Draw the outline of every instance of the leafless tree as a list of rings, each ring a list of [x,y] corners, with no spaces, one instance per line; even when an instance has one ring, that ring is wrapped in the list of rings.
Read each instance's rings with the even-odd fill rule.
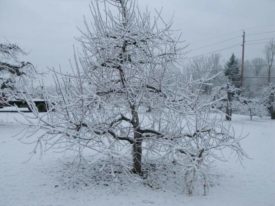
[[[200,176],[207,185],[207,173],[199,169],[203,165],[208,164],[208,160],[215,157],[216,152],[228,148],[241,155],[243,151],[239,144],[239,140],[229,128],[223,124],[222,120],[216,121],[218,114],[213,119],[211,116],[213,101],[201,95],[203,86],[214,78],[208,75],[196,80],[180,71],[176,71],[174,64],[180,52],[178,48],[178,37],[173,35],[170,24],[165,23],[158,12],[154,18],[148,11],[142,13],[138,8],[135,1],[125,0],[110,0],[102,1],[96,0],[91,5],[92,22],[85,21],[85,29],[79,39],[83,49],[81,54],[75,53],[73,72],[67,75],[54,70],[56,92],[43,91],[44,97],[49,104],[49,111],[44,115],[39,114],[34,104],[29,96],[22,94],[32,108],[34,119],[28,119],[33,129],[37,130],[36,149],[39,145],[46,150],[56,147],[67,150],[71,149],[77,151],[81,154],[84,149],[94,150],[104,157],[111,157],[120,160],[122,165],[127,168],[130,156],[132,165],[131,172],[136,174],[143,175],[144,151],[148,158],[157,157],[176,162],[182,166],[186,179],[186,186],[191,195],[197,177]],[[111,165],[112,161],[106,163]]]
[[[59,100],[55,104],[55,115],[59,112],[63,115],[58,117],[62,123],[63,133],[53,121],[46,128],[54,126],[51,133],[74,137],[80,141],[84,141],[87,146],[104,137],[126,142],[132,146],[133,168],[134,173],[142,174],[142,146],[144,139],[153,137],[164,138],[164,134],[154,128],[155,122],[145,121],[143,116],[144,108],[150,107],[156,112],[166,107],[164,103],[171,102],[173,97],[166,83],[172,80],[168,78],[169,68],[177,58],[179,51],[177,47],[178,39],[172,35],[171,25],[164,22],[159,13],[153,18],[148,11],[143,12],[139,10],[135,1],[123,0],[97,1],[91,3],[90,7],[93,23],[85,22],[85,30],[79,40],[83,48],[83,55],[79,63],[76,57],[76,75],[71,78],[64,77],[62,81],[57,80]],[[75,101],[75,106],[69,107],[71,101]],[[75,108],[80,106],[80,110]],[[169,133],[168,129],[165,133]]]
[[[254,71],[254,74],[257,78],[263,70],[263,69],[265,66],[265,60],[262,58],[256,58],[252,59],[251,63]]]
[[[225,80],[224,74],[223,73],[223,69],[220,63],[220,55],[218,54],[213,54],[209,56],[202,56],[193,58],[189,61],[187,67],[186,65],[187,71],[187,75],[191,75],[194,79],[200,79],[211,78],[207,81],[209,82],[204,82],[203,91],[205,93],[210,94],[213,87],[215,87],[222,84]]]

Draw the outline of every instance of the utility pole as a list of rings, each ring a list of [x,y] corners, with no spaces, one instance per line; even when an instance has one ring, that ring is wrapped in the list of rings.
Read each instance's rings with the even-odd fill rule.
[[[244,78],[243,80],[244,70],[244,61],[245,47],[245,31],[243,31],[242,40],[242,46],[241,44],[242,48],[242,52],[241,67],[241,73],[240,88],[244,87],[243,86],[243,84]]]
[[[275,42],[273,38],[268,44],[268,46],[266,48],[266,52],[268,67],[268,84],[272,83],[271,82],[271,70],[273,65],[275,53]]]

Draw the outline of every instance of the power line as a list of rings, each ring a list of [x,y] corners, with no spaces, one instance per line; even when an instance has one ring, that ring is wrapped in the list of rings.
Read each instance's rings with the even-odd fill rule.
[[[196,40],[196,42],[208,41],[209,42],[211,40],[215,39],[215,40],[219,39],[223,39],[226,35],[227,36],[239,33],[241,30],[237,29],[239,30],[237,30],[229,32],[221,33],[217,35],[213,35],[209,37]]]
[[[199,39],[195,42],[208,41],[212,39],[216,39],[223,38],[225,36],[226,36],[238,33],[242,31],[243,30],[249,30],[254,29],[252,30],[256,29],[254,28],[259,29],[271,27],[274,28],[275,26],[275,25],[267,25],[263,26],[258,26],[246,27],[242,29],[232,30],[227,32],[221,33],[217,35],[212,35],[206,38]],[[268,31],[249,33],[250,32],[246,32],[250,34],[248,35],[259,35],[264,34],[275,33],[275,30],[266,30]]]
[[[240,37],[238,36],[236,36],[234,37],[220,41],[214,42],[212,44],[208,44],[200,47],[194,48],[196,49],[191,49],[191,51],[194,51],[205,48],[217,45],[230,41],[234,40]]]
[[[197,47],[191,50],[195,51],[200,49],[209,47],[213,46],[226,42],[231,41],[240,37],[241,36],[234,36],[230,38],[229,38],[219,41],[214,42],[210,44],[202,45],[204,46]],[[262,34],[275,33],[275,30],[271,30],[273,31],[258,32],[256,33],[248,33],[248,35],[258,35]],[[263,39],[256,39],[248,40],[247,42],[266,40],[268,40],[271,38],[265,38]],[[208,40],[213,38],[205,38],[205,40]],[[232,32],[235,33],[237,32]],[[227,32],[226,34],[228,34]],[[197,40],[196,42],[198,42]]]
[[[266,63],[262,63],[264,64],[256,64],[256,66],[268,66],[268,64]],[[272,68],[275,68],[274,64]],[[255,65],[254,63],[253,65]],[[263,58],[263,60],[264,60],[264,59]]]
[[[193,56],[187,59],[192,59],[200,57],[205,55],[209,55],[214,54],[218,52],[223,51],[234,48],[237,46],[240,46],[240,44],[234,44],[234,45],[227,47],[215,50],[212,50],[212,51],[197,55]]]
[[[255,42],[269,40],[273,38],[264,38],[262,39],[255,39],[249,40],[246,42]]]
[[[229,49],[237,47],[235,46],[240,46],[240,44],[235,44],[229,47],[226,47],[221,49],[215,50],[211,52],[208,53],[217,53],[215,52],[223,51]]]
[[[265,40],[264,42],[250,43],[247,44],[247,46],[251,46],[255,45],[266,44],[267,42]]]
[[[271,26],[272,30],[275,26],[274,24],[268,24],[268,25],[254,26],[246,27],[242,29],[249,30],[253,29],[253,31],[256,27],[256,29],[261,28],[259,29],[266,28],[270,28]]]
[[[271,30],[273,31],[268,31],[253,33],[249,33],[249,35],[254,35],[252,36],[256,35],[260,35],[265,34],[275,33],[275,30]]]
[[[266,77],[264,76],[259,77],[253,76],[255,77],[251,76],[248,76],[250,77],[243,77],[246,78],[264,78],[268,79],[269,77],[267,75]],[[275,78],[275,77],[270,77],[271,78]]]
[[[233,36],[233,37],[214,42],[213,43],[204,45],[190,50],[189,52],[192,52],[207,48],[210,48],[215,46],[218,45],[235,40],[241,36]],[[196,55],[193,56],[187,59],[192,59],[200,57],[206,55],[214,54],[219,52],[234,48],[237,46],[240,46],[240,44],[235,44],[232,45],[227,47],[226,47],[218,49],[215,49],[211,51]],[[247,46],[251,46],[256,45],[268,43],[266,42],[272,38],[259,38],[257,39],[253,39],[245,41],[245,42]],[[267,31],[254,33],[248,33],[248,35],[252,34],[253,35],[257,35],[271,33],[275,33],[275,30],[271,30]],[[241,44],[242,45],[245,43],[243,43]]]

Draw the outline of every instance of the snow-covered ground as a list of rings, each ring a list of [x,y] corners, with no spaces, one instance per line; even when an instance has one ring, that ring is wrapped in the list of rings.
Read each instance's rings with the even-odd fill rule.
[[[68,187],[62,183],[66,182],[70,177],[64,173],[64,163],[72,160],[70,154],[64,154],[49,152],[41,157],[39,154],[32,156],[33,145],[23,144],[19,141],[24,126],[13,120],[19,114],[11,113],[0,113],[0,206],[94,206],[112,206],[147,205],[169,206],[167,205],[204,206],[275,206],[275,121],[264,119],[257,119],[250,121],[248,117],[240,116],[233,116],[233,124],[237,133],[248,134],[250,135],[241,143],[251,159],[245,159],[241,165],[238,161],[235,156],[231,156],[228,162],[219,162],[213,170],[217,175],[215,180],[219,183],[211,188],[207,196],[200,196],[196,195],[191,197],[185,195],[181,189],[168,189],[170,188],[153,189],[142,184],[131,184],[127,185],[113,184],[86,185],[86,187]]]

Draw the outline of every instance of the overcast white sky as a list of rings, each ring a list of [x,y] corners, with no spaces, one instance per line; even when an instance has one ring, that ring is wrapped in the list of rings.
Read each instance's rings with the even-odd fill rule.
[[[142,7],[148,6],[150,10],[163,8],[163,14],[165,19],[174,19],[174,28],[182,32],[182,38],[190,44],[189,48],[190,52],[187,56],[191,57],[196,55],[207,54],[217,50],[227,59],[233,51],[236,55],[240,55],[242,30],[245,29],[247,34],[246,58],[251,58],[258,56],[263,56],[263,49],[265,42],[275,36],[275,0],[146,0],[138,0],[139,5]],[[29,52],[28,59],[36,65],[38,70],[42,71],[49,67],[61,65],[65,69],[68,65],[68,59],[72,57],[72,46],[78,43],[73,39],[79,35],[77,26],[82,27],[83,15],[89,16],[89,11],[88,7],[90,0],[0,0],[0,41],[16,42],[24,49]]]

